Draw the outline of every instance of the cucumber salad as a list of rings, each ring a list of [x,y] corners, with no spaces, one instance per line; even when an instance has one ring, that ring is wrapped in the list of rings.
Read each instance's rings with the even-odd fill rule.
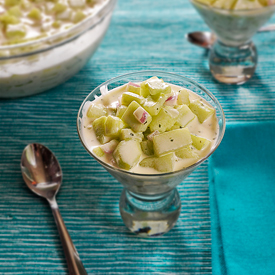
[[[91,153],[103,161],[113,166],[136,173],[146,174],[172,172],[194,164],[209,153],[217,138],[219,128],[214,108],[201,97],[188,89],[167,83],[157,77],[153,77],[142,82],[136,83],[131,82],[109,91],[106,86],[101,88],[102,95],[86,103],[83,109],[82,132],[86,146]]]

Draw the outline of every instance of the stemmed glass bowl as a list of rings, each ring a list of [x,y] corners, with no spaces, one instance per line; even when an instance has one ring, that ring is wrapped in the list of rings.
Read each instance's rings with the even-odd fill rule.
[[[109,80],[95,88],[86,98],[83,102],[79,110],[77,120],[77,128],[79,137],[84,147],[90,155],[124,186],[120,199],[120,210],[121,216],[126,226],[133,232],[145,237],[159,236],[170,230],[175,224],[180,214],[181,204],[180,198],[176,186],[182,182],[188,175],[211,155],[219,145],[223,137],[225,129],[225,117],[221,106],[216,98],[205,88],[194,81],[179,75],[158,71],[142,71],[123,75]],[[129,82],[141,82],[153,76],[156,76],[163,79],[165,82],[183,87],[191,90],[202,97],[215,108],[218,124],[218,136],[208,155],[201,159],[196,163],[186,168],[174,172],[153,174],[139,174],[117,168],[101,160],[89,150],[83,134],[83,121],[86,102],[94,100],[96,96],[100,96],[102,88],[109,91]]]
[[[190,0],[190,1],[208,26],[214,32],[217,37],[217,41],[214,44],[209,53],[209,68],[214,78],[220,82],[230,84],[242,84],[249,80],[254,74],[257,64],[258,57],[256,48],[254,44],[251,40],[253,36],[262,25],[265,24],[275,11],[275,5],[260,8],[240,10],[233,10],[216,8],[212,6],[202,3],[198,0]]]

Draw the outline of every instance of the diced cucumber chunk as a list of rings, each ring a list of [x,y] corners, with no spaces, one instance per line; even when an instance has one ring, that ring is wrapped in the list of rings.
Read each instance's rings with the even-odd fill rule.
[[[128,141],[122,140],[118,145],[113,154],[113,156],[116,162],[119,167],[124,169],[129,170],[138,163],[142,153],[141,150],[140,143],[136,140],[126,140]]]
[[[161,93],[165,93],[167,94],[171,92],[171,86],[167,84],[161,80],[154,80],[152,81],[148,81],[149,94],[150,93],[152,95],[157,95]]]
[[[189,105],[190,103],[189,94],[188,90],[184,89],[180,89],[178,92],[177,104],[180,105],[184,104]]]
[[[143,137],[144,137],[142,132],[134,133],[136,132],[134,132],[130,129],[122,129],[120,135],[120,139],[122,140],[126,140],[135,139],[139,141],[140,142],[142,141]]]
[[[5,4],[6,6],[10,6],[21,5],[19,4],[23,1],[19,0],[5,0]]]
[[[138,95],[140,95],[140,89],[141,91],[140,85],[130,82],[127,84],[127,90],[132,93],[134,93]]]
[[[91,151],[98,157],[102,157],[106,154],[110,154],[113,153],[117,146],[119,142],[119,141],[114,139],[102,145],[96,147]]]
[[[120,118],[122,118],[123,115],[127,108],[127,106],[123,105],[121,105],[117,107],[117,109],[116,116]]]
[[[163,93],[167,94],[171,92],[171,86],[163,81],[164,80],[157,78],[159,77],[153,77],[141,83],[141,94],[145,97],[149,95],[158,95],[162,93]]]
[[[40,20],[42,16],[41,15],[41,11],[37,8],[32,8],[32,10],[28,13],[28,17],[34,20]]]
[[[154,152],[156,156],[159,156],[163,154],[167,153],[171,151],[174,151],[188,145],[192,143],[191,135],[187,127],[182,129],[178,129],[167,132],[162,133],[157,135],[153,137]]]
[[[23,14],[22,13],[19,6],[14,6],[12,7],[8,10],[8,12],[9,14],[14,16],[19,17]]]
[[[161,172],[171,172],[174,170],[175,162],[175,154],[174,152],[170,152],[159,157],[149,157],[142,160],[139,165],[142,167],[148,167],[153,168],[158,171]]]
[[[73,23],[75,23],[75,24],[83,20],[86,16],[81,10],[76,10],[78,11],[74,14],[73,19]]]
[[[141,105],[145,102],[145,98],[144,97],[134,93],[129,92],[125,92],[122,94],[121,103],[123,105],[124,105],[128,106],[132,101],[136,101],[137,102]]]
[[[122,119],[125,123],[129,125],[134,132],[144,132],[150,124],[152,120],[152,118],[150,114],[148,114],[147,121],[144,123],[140,123],[136,118],[134,115],[134,112],[140,107],[141,107],[136,101],[132,101],[124,113],[122,117]]]
[[[177,121],[171,128],[166,131],[169,131],[183,128],[185,127],[182,127]]]
[[[57,20],[56,20],[52,23],[52,27],[58,29],[61,25],[61,21]]]
[[[179,114],[179,111],[176,109],[170,106],[166,106],[165,108],[169,114],[172,118],[178,118]]]
[[[105,134],[105,123],[107,119],[107,117],[106,116],[102,116],[102,117],[95,119],[92,124],[93,128],[95,132],[95,134],[98,140],[101,144],[104,144],[108,142],[113,138],[111,137],[107,137]]]
[[[191,133],[192,143],[193,145],[196,149],[201,150],[207,148],[209,145],[210,147],[211,141],[202,137],[193,135]]]
[[[188,145],[188,146],[183,147],[175,151],[176,156],[183,159],[188,158],[195,158],[197,159],[199,157],[198,154],[195,153],[194,150],[192,146]]]
[[[8,24],[6,28],[6,37],[10,39],[19,39],[25,37],[26,34],[26,30],[24,25],[22,24],[18,24],[14,25]]]
[[[11,15],[10,16],[7,12],[1,15],[0,16],[0,23],[3,23],[4,25],[13,24],[18,24],[20,22],[19,18],[15,17],[17,16]]]
[[[115,138],[119,138],[121,129],[125,128],[125,124],[124,123],[120,118],[114,116],[108,115],[105,124],[105,135],[109,137]]]
[[[142,167],[154,168],[155,166],[155,159],[157,158],[153,157],[148,157],[146,158],[145,158],[138,164]]]
[[[149,140],[145,140],[140,143],[142,151],[143,151],[143,153],[149,156],[154,155],[153,141]]]
[[[107,116],[107,109],[104,105],[98,104],[92,104],[89,108],[87,112],[87,117],[93,121],[97,118],[101,117],[102,116]]]
[[[161,108],[164,104],[166,100],[167,97],[164,93],[160,94],[157,101],[153,100],[154,99],[150,96],[148,96],[142,106],[146,111],[150,113],[151,116],[155,116],[160,112]]]
[[[157,171],[162,172],[172,172],[174,169],[176,157],[174,152],[170,152],[170,153],[163,155],[155,159],[155,165],[154,167]]]
[[[180,126],[184,127],[191,121],[195,118],[195,114],[191,111],[187,105],[181,105],[177,107],[176,110],[178,110],[179,114],[178,119],[177,117],[177,122]]]
[[[96,136],[104,135],[105,131],[105,124],[107,117],[108,116],[101,116],[101,117],[94,120],[92,124],[93,128],[95,132]]]
[[[140,95],[141,95],[145,98],[149,96],[150,94],[149,89],[147,83],[147,82],[149,79],[145,81],[140,84]],[[157,77],[153,77],[151,78],[155,78]]]
[[[199,122],[202,123],[209,117],[213,114],[215,113],[215,109],[203,103],[201,100],[198,99],[193,101],[189,104],[189,107],[194,114],[197,115]]]
[[[177,117],[173,117],[173,115],[169,112],[167,108],[163,107],[158,114],[159,115],[154,116],[151,123],[150,124],[150,128],[151,132],[157,131],[162,132],[164,132],[172,127],[175,123],[177,121]]]
[[[103,150],[102,151],[102,147],[101,149],[98,145],[98,147],[96,147],[92,150],[93,154],[94,154],[98,157],[103,157],[105,154]]]
[[[57,2],[54,6],[52,10],[54,12],[57,14],[62,12],[66,10],[67,8],[68,7],[64,4],[59,2]]]

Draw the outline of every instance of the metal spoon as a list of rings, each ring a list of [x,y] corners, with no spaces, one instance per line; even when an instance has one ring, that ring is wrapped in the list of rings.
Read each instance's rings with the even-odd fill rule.
[[[22,154],[21,163],[21,169],[24,180],[29,188],[38,195],[47,199],[51,207],[59,233],[64,251],[70,275],[86,275],[87,273],[83,265],[75,248],[59,211],[55,197],[61,185],[62,179],[62,171],[57,159],[49,149],[43,145],[34,143],[26,146]]]
[[[208,49],[212,48],[211,47],[214,43],[216,39],[216,35],[210,32],[206,32],[196,31],[198,32],[194,32],[188,33],[186,35],[186,39],[191,43],[197,46],[202,47]],[[263,27],[258,30],[258,32],[262,32],[273,31],[275,30],[275,23],[274,25],[270,25]]]

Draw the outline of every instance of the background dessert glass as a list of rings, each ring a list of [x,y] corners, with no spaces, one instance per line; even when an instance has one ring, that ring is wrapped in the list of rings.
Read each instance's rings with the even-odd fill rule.
[[[207,90],[196,82],[185,77],[174,74],[157,71],[141,71],[134,73],[127,74],[112,79],[102,84],[93,90],[86,98],[83,102],[79,110],[77,120],[77,128],[79,137],[84,147],[93,158],[97,161],[113,176],[125,187],[120,198],[120,210],[121,216],[126,226],[132,231],[142,236],[157,236],[169,231],[175,224],[179,216],[181,207],[181,203],[176,186],[182,182],[188,175],[211,155],[219,145],[223,137],[225,129],[225,117],[221,106],[216,98]],[[139,82],[145,80],[153,76],[156,76],[163,79],[165,82],[184,87],[191,90],[201,96],[215,108],[219,129],[218,137],[209,154],[191,166],[174,172],[153,174],[139,174],[114,167],[104,162],[95,156],[88,148],[84,140],[82,129],[83,107],[87,101],[93,101],[95,97],[101,95],[100,89],[105,86],[109,90],[116,88],[129,82]]]
[[[222,83],[233,84],[241,84],[249,80],[254,74],[257,64],[257,51],[255,46],[251,39],[252,37],[263,24],[265,24],[275,11],[275,5],[255,9],[245,10],[229,10],[216,8],[199,2],[198,0],[190,0],[193,5],[202,17],[211,30],[216,34],[217,39],[210,51],[209,56],[209,64],[210,70],[215,79]]]

